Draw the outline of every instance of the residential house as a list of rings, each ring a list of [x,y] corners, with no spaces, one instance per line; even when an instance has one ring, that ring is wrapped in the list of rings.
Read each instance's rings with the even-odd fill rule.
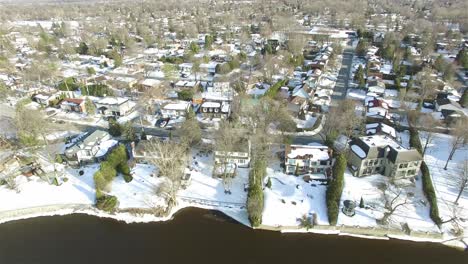
[[[380,122],[381,123],[372,123],[366,124],[366,135],[370,135],[368,136],[375,135],[380,135],[389,136],[393,138],[396,138],[396,129],[384,123]]]
[[[124,116],[131,112],[135,106],[135,103],[130,101],[129,99],[120,97],[104,97],[104,98],[96,102],[96,105],[98,112],[106,116]]]
[[[383,96],[385,92],[386,87],[384,82],[380,80],[376,79],[378,80],[375,80],[368,82],[368,92],[370,92],[375,94],[378,96]]]
[[[42,93],[38,93],[32,97],[32,100],[43,106],[47,106],[46,107],[58,102],[58,101],[60,97],[60,93],[50,94]]]
[[[72,112],[83,113],[86,111],[85,106],[85,101],[82,99],[70,98],[66,98],[62,100],[60,104],[60,108],[65,111]]]
[[[206,101],[201,104],[200,109],[201,110],[199,110],[203,117],[216,117],[225,118],[229,117],[231,109],[230,107],[230,103],[225,101],[221,102],[210,101]]]
[[[422,161],[423,160],[421,155],[415,148],[409,149],[405,148],[393,139],[387,136],[381,135],[375,135],[373,136],[367,136],[353,139],[349,144],[351,150],[349,151],[348,160],[352,174],[357,177],[360,177],[375,174],[381,174],[385,176],[399,179],[400,178],[410,178],[416,176],[419,172]]]
[[[164,105],[160,108],[160,114],[165,118],[173,118],[181,116],[185,116],[188,111],[190,110],[191,106],[190,102],[182,101],[178,101],[180,102],[174,102],[168,103]]]
[[[324,174],[328,176],[330,172],[332,165],[332,150],[326,146],[318,144],[310,144],[308,145],[287,145],[285,151],[285,172],[288,174],[294,174],[298,175],[305,174]]]
[[[249,140],[245,139],[241,139],[235,144],[233,144],[234,148],[230,151],[216,150],[214,153],[214,157],[215,165],[226,164],[234,164],[238,167],[247,167],[250,165],[251,151],[251,144]]]
[[[67,145],[64,154],[67,160],[70,165],[79,165],[89,163],[98,162],[104,159],[108,152],[116,146],[117,146],[118,142],[112,139],[109,133],[105,131],[101,130],[97,130],[91,133],[87,133],[77,138],[71,143]]]

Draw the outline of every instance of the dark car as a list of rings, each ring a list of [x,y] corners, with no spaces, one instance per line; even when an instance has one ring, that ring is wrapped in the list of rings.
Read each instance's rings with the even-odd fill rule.
[[[163,128],[163,127],[167,126],[168,122],[169,124],[170,118],[160,118],[162,119],[158,119],[156,122],[155,126]]]

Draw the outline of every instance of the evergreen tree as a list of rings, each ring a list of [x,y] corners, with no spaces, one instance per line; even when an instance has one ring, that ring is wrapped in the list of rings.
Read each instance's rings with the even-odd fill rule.
[[[79,47],[77,49],[77,53],[81,54],[82,55],[86,55],[88,54],[89,48],[87,44],[85,42],[81,42],[79,45]]]
[[[193,42],[191,42],[189,48],[192,53],[198,53],[200,49],[200,48],[197,43]]]
[[[359,88],[364,88],[366,83],[364,76],[364,70],[362,66],[363,65],[359,65],[358,69],[354,77],[355,81],[359,82],[358,83]]]
[[[358,44],[356,48],[356,54],[359,56],[365,56],[367,51],[368,45],[367,41],[363,39],[361,39]]]
[[[360,208],[364,208],[365,206],[363,198],[361,197],[359,206]]]
[[[462,107],[467,108],[468,106],[468,88],[465,88],[465,89],[459,102]]]
[[[465,69],[468,69],[468,50],[464,49],[461,49],[457,55],[456,60],[459,64],[459,65]]]
[[[94,104],[89,98],[88,96],[85,101],[85,109],[87,114],[90,115],[94,115],[96,112],[96,108]]]
[[[271,189],[272,185],[271,178],[269,177],[267,182],[266,185],[267,188]]]
[[[273,49],[271,45],[268,43],[265,45],[265,53],[267,54],[271,54],[273,53]]]
[[[117,137],[121,135],[122,133],[122,128],[121,126],[115,119],[111,118],[108,123],[109,123],[109,134],[115,137]]]
[[[137,137],[135,130],[132,125],[131,122],[126,122],[122,127],[122,135],[125,140],[130,141],[134,141],[138,138]]]

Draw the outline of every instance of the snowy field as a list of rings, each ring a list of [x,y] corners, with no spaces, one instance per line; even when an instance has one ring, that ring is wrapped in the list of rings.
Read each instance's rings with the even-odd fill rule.
[[[265,187],[264,192],[264,198],[265,202],[263,214],[262,224],[277,227],[283,226],[294,227],[300,227],[299,219],[306,215],[310,217],[315,213],[317,216],[317,223],[321,225],[327,225],[328,221],[325,197],[326,185],[320,185],[318,181],[305,182],[301,176],[297,177],[293,175],[285,175],[277,158],[274,163],[270,163],[265,180],[271,179],[271,189]]]
[[[465,235],[468,234],[468,191],[466,188],[460,198],[457,205],[453,204],[459,192],[456,177],[463,174],[463,162],[468,160],[468,146],[466,145],[462,148],[456,151],[452,159],[448,165],[448,169],[444,171],[444,167],[450,152],[450,144],[451,136],[443,134],[436,134],[435,138],[429,145],[424,158],[428,166],[436,193],[440,217],[445,221],[453,218],[454,214],[460,219],[456,223],[452,222],[443,224],[442,228],[444,232],[448,237],[452,237],[457,228],[457,224],[464,230],[465,242],[468,242]],[[424,138],[421,139],[424,145]],[[421,132],[423,138],[424,132]]]

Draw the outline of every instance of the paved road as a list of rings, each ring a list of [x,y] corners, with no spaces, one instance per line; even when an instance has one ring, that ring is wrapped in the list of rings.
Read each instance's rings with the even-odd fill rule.
[[[340,70],[338,75],[336,84],[334,88],[334,91],[331,97],[332,101],[331,102],[331,106],[337,106],[342,99],[343,101],[346,97],[346,92],[348,88],[348,81],[350,77],[351,72],[352,62],[354,52],[354,48],[351,46],[347,46],[343,52],[342,66]],[[319,135],[309,136],[301,136],[293,136],[293,144],[307,144],[312,142],[323,143],[323,139]]]
[[[352,62],[354,52],[354,48],[348,45],[344,50],[343,55],[342,66],[340,70],[338,75],[336,84],[334,88],[334,91],[331,98],[331,106],[337,106],[341,100],[344,100],[346,96],[346,92],[348,88],[348,84],[351,72]]]

